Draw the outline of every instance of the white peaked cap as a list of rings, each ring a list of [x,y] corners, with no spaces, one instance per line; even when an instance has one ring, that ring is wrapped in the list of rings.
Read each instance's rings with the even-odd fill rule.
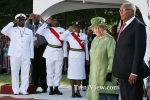
[[[26,15],[21,13],[19,15],[18,13],[15,17],[16,20],[18,17],[24,17],[26,20]]]

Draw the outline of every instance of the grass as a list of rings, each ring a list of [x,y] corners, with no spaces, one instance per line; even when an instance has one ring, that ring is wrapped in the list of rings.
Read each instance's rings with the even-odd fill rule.
[[[68,78],[67,79],[67,75],[62,75],[61,85],[66,85],[70,84],[70,82]]]
[[[14,97],[8,96],[2,96],[2,98],[12,98]]]
[[[0,74],[0,84],[10,84],[11,82],[11,75],[9,74]]]
[[[0,74],[0,84],[11,84],[11,75],[9,74]],[[66,85],[71,84],[69,82],[69,78],[68,80],[67,75],[62,75],[62,79],[60,84],[62,85]]]

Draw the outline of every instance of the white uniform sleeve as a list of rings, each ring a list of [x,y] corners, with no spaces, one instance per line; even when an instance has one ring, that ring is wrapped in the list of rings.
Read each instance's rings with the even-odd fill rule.
[[[34,58],[34,45],[33,34],[32,36],[33,32],[31,30],[30,38],[31,36],[30,43],[30,48],[31,52],[30,50],[31,53],[30,58]]]
[[[70,36],[72,32],[71,32],[67,30],[61,35],[60,34],[60,39],[64,41],[67,41],[68,37],[69,36]]]
[[[47,25],[49,24],[44,23],[37,31],[36,33],[40,35],[45,36],[45,34],[47,31],[46,32],[47,28]]]
[[[1,33],[11,38],[11,32],[12,34],[11,30],[12,30],[14,25],[13,22],[10,22],[9,24],[4,27],[1,31]]]
[[[68,55],[67,42],[63,40],[63,47],[64,57],[67,57]],[[64,28],[63,28],[61,28],[61,32],[63,32],[64,34],[65,30]],[[60,34],[60,37],[61,37],[62,34]],[[61,39],[62,38],[60,38],[60,39]]]
[[[43,25],[44,24],[44,20],[42,19],[39,23]]]
[[[86,60],[89,60],[89,55],[88,46],[88,42],[87,37],[86,35],[85,44],[84,43],[85,50]]]
[[[65,40],[63,43],[63,45],[64,57],[67,57],[68,56],[68,52],[67,43]]]

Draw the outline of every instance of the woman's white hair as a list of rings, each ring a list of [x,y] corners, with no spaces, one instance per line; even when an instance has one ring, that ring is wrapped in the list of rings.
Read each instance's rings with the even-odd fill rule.
[[[134,16],[136,13],[136,6],[132,3],[128,2],[124,2],[126,3],[123,3],[123,6],[125,4],[129,6],[129,9],[132,9],[134,12]]]

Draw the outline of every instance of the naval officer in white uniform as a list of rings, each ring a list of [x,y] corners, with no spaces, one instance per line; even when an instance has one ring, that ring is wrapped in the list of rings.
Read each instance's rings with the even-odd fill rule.
[[[19,94],[20,93],[26,95],[28,94],[27,90],[29,85],[29,76],[30,62],[30,58],[33,58],[34,55],[33,50],[34,52],[33,41],[33,35],[32,30],[29,29],[24,27],[24,25],[26,17],[24,14],[17,14],[14,21],[9,23],[9,24],[2,29],[1,33],[7,36],[11,39],[8,54],[10,57],[11,70],[12,84],[12,89],[15,95]],[[19,88],[19,73],[21,67],[21,85]]]
[[[76,21],[78,22],[73,22],[73,25],[66,31],[60,36],[60,40],[61,39],[65,41],[68,41],[70,46],[70,49],[68,59],[68,76],[67,76],[70,80],[70,81],[72,88],[72,96],[71,96],[72,98],[77,97],[83,97],[80,95],[80,91],[79,87],[81,84],[81,80],[86,78],[85,73],[85,61],[86,59],[86,64],[89,64],[89,57],[88,50],[87,35],[85,33],[81,33],[80,31],[81,27],[79,26],[81,26],[81,22],[80,22]],[[74,87],[76,81],[77,89],[77,90],[75,94]]]
[[[50,88],[50,90],[49,95],[58,94],[58,95],[62,95],[62,91],[61,93],[58,89],[59,84],[60,86],[61,76],[62,78],[62,73],[63,61],[64,57],[67,57],[67,46],[66,42],[63,42],[63,41],[59,39],[60,35],[66,30],[64,28],[58,27],[59,23],[57,18],[54,16],[51,17],[37,30],[37,34],[41,35],[45,37],[48,43],[48,45],[45,50],[43,56],[45,59],[46,57],[46,63],[47,79],[47,84]],[[53,27],[48,27],[48,25],[52,26]],[[53,91],[53,87],[54,85],[54,89]]]

